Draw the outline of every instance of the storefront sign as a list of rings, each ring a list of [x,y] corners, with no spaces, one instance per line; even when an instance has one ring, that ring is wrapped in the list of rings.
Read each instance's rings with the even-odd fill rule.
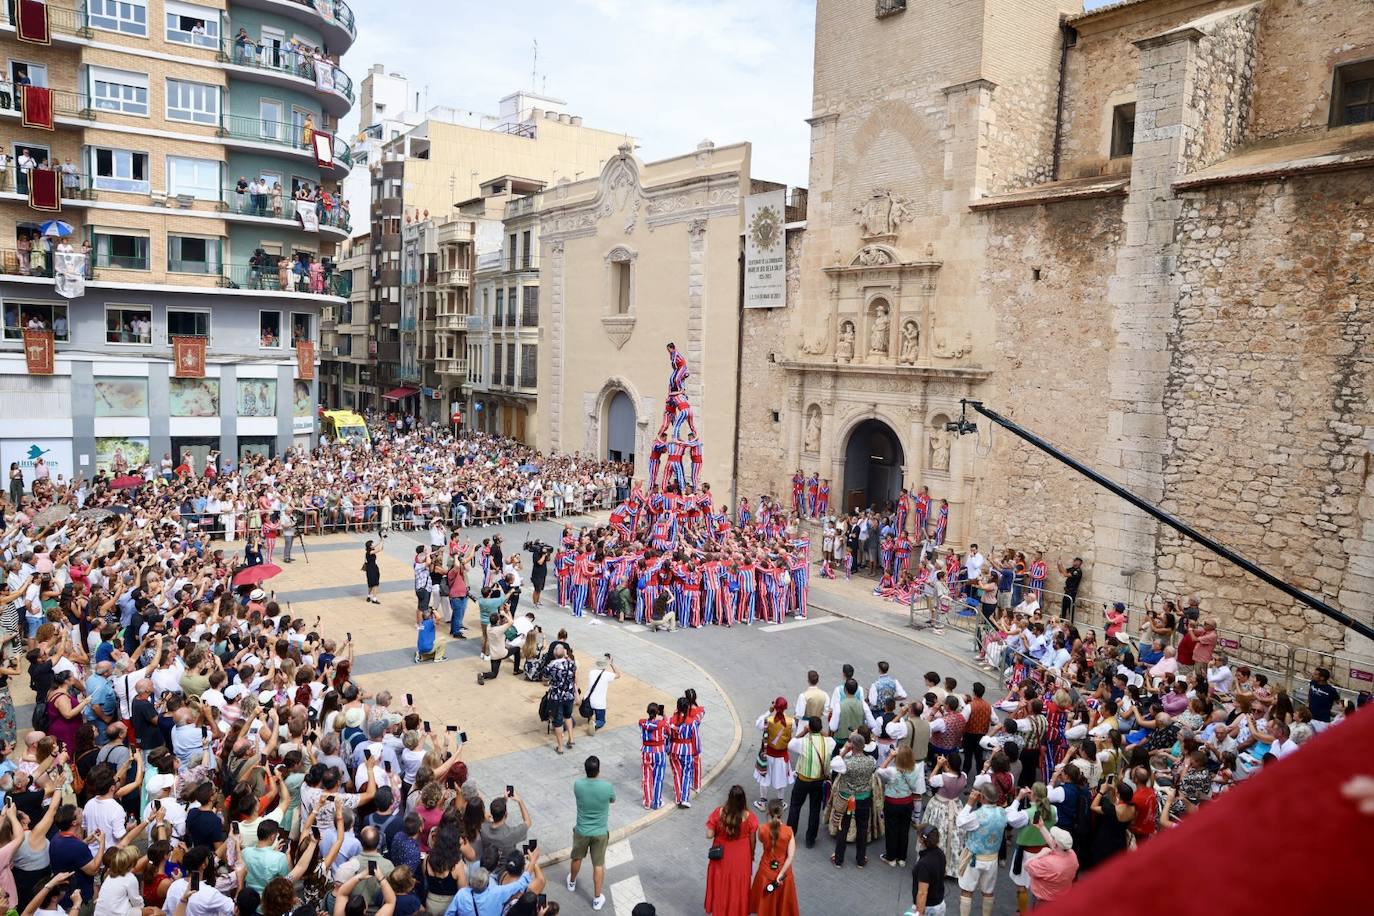
[[[7,469],[16,462],[25,476],[26,486],[31,485],[34,476],[33,471],[40,457],[49,470],[50,476],[55,480],[59,474],[70,480],[73,475],[73,448],[70,440],[30,439],[19,439],[0,440],[0,463]]]

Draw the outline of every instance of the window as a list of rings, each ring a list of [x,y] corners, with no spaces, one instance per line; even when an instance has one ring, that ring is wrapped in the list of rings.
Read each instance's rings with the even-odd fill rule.
[[[148,345],[152,340],[152,316],[151,309],[144,307],[132,307],[106,306],[106,343],[123,344]]]
[[[281,313],[276,311],[260,311],[260,348],[279,348],[281,344]]]
[[[531,249],[532,241],[532,234],[531,230],[527,230],[522,233],[522,249],[521,265],[523,269],[529,269],[532,264],[532,253]]]
[[[146,0],[89,0],[87,8],[87,17],[90,25],[96,28],[140,36],[147,36],[147,15]]]
[[[221,165],[220,161],[174,156],[167,156],[167,194],[174,196],[189,196],[197,199],[217,201],[221,199],[220,180],[220,171]]]
[[[168,78],[166,83],[167,89],[166,115],[168,119],[210,125],[219,125],[220,90],[217,86]]]
[[[149,113],[148,78],[146,74],[100,67],[92,66],[88,68],[93,108],[99,110],[146,117]]]
[[[537,345],[527,345],[521,348],[521,357],[520,380],[519,384],[521,388],[535,388],[537,377]]]
[[[6,301],[3,306],[3,337],[7,340],[22,340],[24,330],[53,330],[55,341],[68,341],[68,308],[66,304],[38,303]]]
[[[612,298],[615,314],[628,314],[630,310],[631,276],[632,264],[629,260],[611,261]]]
[[[499,384],[502,373],[503,362],[502,357],[504,352],[503,347],[498,344],[493,347],[493,367],[492,380],[494,384]]]
[[[170,42],[188,44],[217,50],[219,44],[220,11],[214,9],[166,0],[165,4],[166,40]]]
[[[504,309],[503,307],[504,299],[504,289],[497,289],[495,292],[495,305],[492,322],[493,327],[502,326]]]
[[[313,340],[312,331],[312,316],[308,313],[292,312],[291,317],[291,345],[294,350],[298,342],[304,341],[308,342]]]
[[[524,327],[535,327],[538,323],[538,300],[539,286],[526,286],[522,288],[523,299],[522,318],[521,322]]]
[[[504,384],[507,387],[514,387],[515,383],[516,362],[515,343],[507,343],[505,346],[505,358],[506,362]]]
[[[508,289],[507,298],[508,303],[505,327],[516,327],[518,319],[517,290],[516,286]]]
[[[94,188],[99,190],[120,191],[146,194],[150,191],[148,161],[148,154],[126,150],[95,147],[91,149]]]
[[[268,99],[260,99],[260,136],[264,139],[275,141],[283,140],[284,120],[284,104],[278,100]]]
[[[515,270],[517,262],[517,235],[513,233],[509,235],[508,256],[508,270]]]
[[[1374,59],[1337,67],[1334,74],[1330,123],[1332,127],[1374,122]]]
[[[100,267],[142,270],[149,270],[149,239],[147,235],[129,234],[125,232],[116,233],[97,230],[93,233],[93,250],[95,258],[95,266]]]
[[[180,336],[187,337],[209,337],[210,315],[209,311],[191,310],[180,310],[168,308],[167,313],[167,335],[169,343],[171,338]]]
[[[1112,158],[1131,156],[1133,151],[1133,143],[1135,124],[1135,102],[1115,106],[1113,110],[1112,123],[1111,149],[1110,154]]]
[[[220,239],[189,236],[168,235],[169,261],[168,270],[179,273],[216,274],[220,273]]]

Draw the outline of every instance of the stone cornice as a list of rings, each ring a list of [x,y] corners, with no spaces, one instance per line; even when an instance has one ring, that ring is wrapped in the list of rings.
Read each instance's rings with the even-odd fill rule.
[[[782,360],[777,363],[787,372],[837,376],[849,375],[860,376],[873,376],[887,378],[938,380],[968,382],[981,382],[991,377],[992,370],[976,367],[945,367],[930,365],[918,365],[914,366],[855,363],[846,364],[805,360]]]

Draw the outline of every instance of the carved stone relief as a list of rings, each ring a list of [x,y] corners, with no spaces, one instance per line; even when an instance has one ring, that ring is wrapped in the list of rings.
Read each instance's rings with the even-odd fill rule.
[[[819,454],[822,434],[822,414],[820,406],[813,403],[808,409],[806,419],[803,444],[803,451],[809,454]]]
[[[951,443],[950,435],[945,428],[948,418],[942,413],[932,418],[930,429],[928,436],[929,455],[927,466],[931,470],[945,472],[949,471]]]
[[[919,339],[920,335],[918,322],[910,319],[903,323],[901,341],[898,362],[907,365],[914,365],[918,359],[919,349]]]
[[[886,300],[875,300],[873,308],[873,315],[869,335],[869,351],[871,355],[887,356],[889,352],[890,342],[890,327],[889,308]]]
[[[855,327],[853,321],[845,320],[840,323],[839,336],[836,347],[836,356],[842,363],[850,363],[854,355]]]
[[[861,237],[866,239],[883,237],[895,235],[899,226],[904,222],[909,221],[913,214],[913,204],[908,198],[895,194],[888,189],[880,188],[874,190],[869,199],[853,210],[857,215]]]

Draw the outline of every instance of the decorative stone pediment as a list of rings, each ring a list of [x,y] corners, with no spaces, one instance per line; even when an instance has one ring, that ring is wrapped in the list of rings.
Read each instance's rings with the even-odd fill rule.
[[[622,348],[632,335],[636,322],[635,315],[608,315],[602,317],[601,321],[605,332],[618,349]]]
[[[863,247],[850,262],[850,267],[870,267],[896,265],[901,262],[896,250],[889,246],[880,244],[871,244]]]

